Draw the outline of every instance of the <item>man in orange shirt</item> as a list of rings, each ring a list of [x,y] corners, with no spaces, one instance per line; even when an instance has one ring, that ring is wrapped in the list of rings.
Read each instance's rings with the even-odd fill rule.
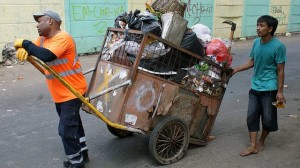
[[[15,42],[14,45],[17,50],[17,58],[22,61],[25,61],[29,55],[33,55],[43,61],[62,77],[67,82],[76,90],[83,95],[87,89],[87,84],[82,72],[82,69],[76,51],[76,45],[72,37],[67,32],[60,30],[61,18],[56,12],[49,10],[33,16],[37,23],[37,28],[40,36],[33,42],[26,40],[20,39]],[[82,102],[49,72],[45,70],[45,75],[48,86],[48,88],[55,103],[57,112],[60,118],[59,122],[58,131],[63,143],[64,149],[68,159],[68,161],[64,161],[64,167],[79,168],[84,167],[84,163],[89,161],[84,131],[79,113]]]

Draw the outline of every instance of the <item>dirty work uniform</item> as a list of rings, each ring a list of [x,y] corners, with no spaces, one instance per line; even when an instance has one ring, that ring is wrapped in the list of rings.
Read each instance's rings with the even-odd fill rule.
[[[81,151],[87,150],[85,142],[85,136],[79,112],[82,102],[49,72],[45,70],[46,81],[48,85],[48,88],[52,96],[55,103],[57,112],[60,118],[59,122],[58,131],[61,137],[65,151],[67,157],[72,165],[83,165],[83,159]],[[83,96],[87,89],[87,84],[85,79],[83,75],[81,65],[77,56],[75,43],[71,36],[67,32],[61,31],[53,37],[49,39],[43,37],[39,37],[36,41],[32,42],[38,46],[41,46],[51,51],[58,58],[46,63],[76,90]]]

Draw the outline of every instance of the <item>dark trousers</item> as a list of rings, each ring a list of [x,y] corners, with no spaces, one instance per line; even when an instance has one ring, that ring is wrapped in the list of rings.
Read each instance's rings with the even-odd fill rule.
[[[82,165],[83,163],[82,151],[87,149],[85,141],[85,135],[81,120],[79,111],[82,103],[79,99],[73,99],[68,101],[60,103],[55,103],[57,112],[60,118],[59,123],[58,130],[59,134],[61,137],[65,152],[65,153],[71,164],[76,165]]]

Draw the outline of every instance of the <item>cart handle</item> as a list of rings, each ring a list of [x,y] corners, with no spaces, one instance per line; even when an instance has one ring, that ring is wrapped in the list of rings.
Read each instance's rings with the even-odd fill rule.
[[[95,71],[96,68],[91,68],[86,71],[82,73],[84,74],[82,75],[85,75],[91,72]]]
[[[28,56],[28,61],[35,67],[43,74],[45,75],[44,70],[40,67],[42,67],[52,74],[55,78],[59,80],[65,87],[73,93],[76,97],[80,99],[82,103],[83,103],[88,107],[102,120],[107,124],[112,127],[123,130],[144,134],[144,132],[138,129],[130,127],[128,127],[124,125],[117,124],[110,121],[96,108],[90,103],[90,98],[86,97],[84,97],[78,92],[57,73],[45,63],[36,57],[31,55],[32,56]]]
[[[90,100],[92,100],[101,96],[109,92],[125,86],[127,85],[131,85],[132,83],[132,81],[130,80],[128,80],[118,85],[108,88],[104,90],[99,93],[94,94],[90,96]]]

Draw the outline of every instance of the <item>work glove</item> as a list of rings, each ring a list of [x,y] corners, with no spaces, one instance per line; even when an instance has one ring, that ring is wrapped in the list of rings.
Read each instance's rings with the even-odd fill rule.
[[[19,39],[15,41],[14,44],[15,49],[22,48],[23,47],[22,44],[24,40],[25,39]]]
[[[27,60],[28,56],[28,52],[23,48],[18,48],[17,51],[16,56],[20,61],[24,61]]]

